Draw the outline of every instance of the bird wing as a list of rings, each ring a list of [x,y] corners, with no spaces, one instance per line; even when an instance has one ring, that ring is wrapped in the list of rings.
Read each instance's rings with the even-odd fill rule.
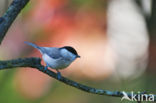
[[[45,53],[49,56],[55,59],[57,59],[63,56],[60,55],[60,52],[58,48],[52,47],[42,47],[42,50],[41,50],[43,54]]]

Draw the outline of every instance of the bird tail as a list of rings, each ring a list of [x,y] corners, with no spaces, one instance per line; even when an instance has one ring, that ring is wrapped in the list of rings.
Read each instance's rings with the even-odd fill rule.
[[[24,43],[29,45],[40,50],[40,47],[35,44],[28,42],[25,41]]]

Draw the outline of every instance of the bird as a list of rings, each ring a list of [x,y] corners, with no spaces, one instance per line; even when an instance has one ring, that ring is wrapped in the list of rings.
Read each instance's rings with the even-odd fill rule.
[[[75,59],[76,61],[76,58],[80,58],[80,57],[77,52],[74,48],[70,46],[56,47],[41,47],[33,43],[32,43],[25,41],[24,43],[33,47],[39,50],[42,56],[42,58],[46,65],[44,69],[45,72],[48,68],[49,67],[56,70],[57,72],[57,78],[60,79],[61,77],[61,73],[59,71],[60,69],[64,69],[70,65]]]

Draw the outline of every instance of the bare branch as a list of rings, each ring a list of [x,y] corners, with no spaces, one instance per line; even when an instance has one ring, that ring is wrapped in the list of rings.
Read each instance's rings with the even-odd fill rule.
[[[25,6],[29,1],[30,0],[13,0],[13,1],[6,12],[1,18],[0,16],[0,45],[2,41],[6,34],[6,33],[13,22],[17,16],[20,12]]]
[[[16,67],[30,67],[35,68],[44,73],[48,75],[53,78],[57,79],[57,80],[62,82],[66,84],[81,90],[86,92],[94,94],[103,95],[117,97],[123,97],[123,92],[119,91],[112,91],[100,89],[98,89],[84,85],[71,80],[64,77],[63,76],[59,79],[57,78],[57,74],[54,72],[50,70],[49,69],[45,71],[44,68],[43,64],[42,66],[40,62],[42,61],[40,60],[42,59],[33,57],[31,58],[27,58],[10,60],[6,61],[0,61],[0,70],[7,69],[12,69]],[[133,96],[129,93],[126,93],[128,97],[132,98],[131,97]],[[154,96],[154,101],[156,101],[156,95],[154,95],[155,97]],[[137,95],[139,94],[135,94],[133,95]],[[148,97],[150,97],[149,95]]]
[[[15,68],[16,67],[30,67],[35,68],[44,73],[48,75],[53,78],[57,79],[59,81],[76,88],[82,90],[82,91],[94,94],[110,96],[117,97],[122,97],[124,96],[123,92],[119,91],[112,91],[100,89],[98,89],[81,84],[66,78],[62,76],[59,80],[57,77],[57,74],[49,69],[45,71],[43,65],[41,65],[41,59],[39,58],[35,58],[31,57],[33,58],[13,59],[15,60],[0,61],[0,70],[11,69]],[[6,12],[1,18],[0,16],[0,45],[2,41],[6,34],[6,33],[13,22],[17,16],[20,12],[25,6],[29,1],[30,0],[13,0],[13,1]],[[130,98],[133,96],[129,93],[126,93],[129,98]],[[154,101],[156,101],[156,95],[154,95]],[[150,96],[151,95],[148,95],[148,99]],[[135,95],[140,95],[138,94],[133,94]],[[138,100],[138,96],[137,97]]]

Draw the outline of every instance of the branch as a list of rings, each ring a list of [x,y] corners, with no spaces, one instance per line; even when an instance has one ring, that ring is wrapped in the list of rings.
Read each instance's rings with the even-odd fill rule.
[[[6,12],[1,18],[0,16],[0,45],[2,41],[6,34],[6,33],[13,22],[17,16],[20,12],[25,6],[29,1],[30,0],[13,0],[13,1]]]
[[[57,74],[54,72],[50,70],[49,69],[45,71],[44,68],[43,64],[42,66],[41,64],[41,60],[42,59],[33,57],[31,58],[27,58],[10,60],[6,61],[0,61],[0,70],[7,69],[12,69],[16,67],[30,67],[35,68],[40,71],[48,75],[53,78],[57,79],[59,81],[71,86],[86,92],[94,94],[103,95],[117,97],[122,97],[124,96],[123,92],[119,91],[111,91],[100,89],[98,89],[84,85],[71,80],[66,78],[62,76],[61,77],[60,79],[57,78]],[[126,93],[129,98],[133,97],[132,96],[130,93]],[[156,101],[156,95],[154,95],[154,101]],[[150,96],[151,95],[148,95],[148,99]],[[137,95],[139,94],[135,94],[133,95]],[[137,96],[136,98],[138,98]]]
[[[16,67],[30,67],[35,68],[44,73],[48,75],[53,78],[57,79],[59,81],[76,88],[89,93],[101,95],[111,96],[118,97],[122,97],[124,96],[123,92],[119,91],[110,91],[106,90],[98,89],[81,84],[66,78],[62,76],[59,80],[57,77],[57,74],[54,72],[50,70],[44,70],[44,66],[40,64],[41,60],[40,58],[24,58],[22,59],[17,59],[5,61],[0,61],[0,70],[8,69],[12,69]],[[6,33],[13,22],[17,16],[20,12],[25,6],[29,1],[30,0],[13,0],[13,1],[6,12],[1,18],[0,16],[0,45],[4,38],[6,34]],[[126,93],[129,98],[132,98],[132,95],[130,93]],[[154,95],[154,101],[156,101],[156,95]],[[139,96],[136,96],[137,100],[138,100]],[[147,95],[149,99],[150,96],[151,95]],[[140,95],[138,94],[133,94],[136,95]]]

